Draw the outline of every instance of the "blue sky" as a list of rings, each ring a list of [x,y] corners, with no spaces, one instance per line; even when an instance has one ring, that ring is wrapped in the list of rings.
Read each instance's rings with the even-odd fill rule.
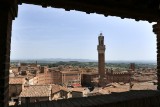
[[[106,17],[102,15],[96,14],[87,14],[84,12],[74,11],[65,11],[64,9],[48,8],[43,8],[39,6],[27,5],[24,4],[19,6],[19,10],[18,17],[13,23],[12,37],[11,48],[11,59],[30,59],[53,58],[62,58],[85,59],[90,59],[97,60],[98,55],[97,54],[98,35],[102,32],[105,37],[106,52],[105,54],[106,60],[152,60],[156,61],[156,36],[152,31],[152,27],[153,23],[149,23],[145,21],[140,21],[138,22],[132,19],[122,19],[118,17]]]

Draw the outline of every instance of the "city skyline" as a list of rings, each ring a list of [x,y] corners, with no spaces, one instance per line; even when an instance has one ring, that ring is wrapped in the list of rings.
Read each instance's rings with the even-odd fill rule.
[[[131,19],[121,19],[118,17],[106,17],[102,15],[94,14],[87,14],[83,12],[75,11],[66,11],[63,9],[46,8],[44,9],[39,6],[25,5],[21,5],[19,8],[19,17],[14,21],[13,26],[13,30],[11,46],[11,59],[30,59],[53,58],[59,58],[82,59],[87,59],[98,60],[97,44],[98,46],[98,35],[102,32],[104,36],[104,40],[106,47],[105,59],[108,60],[149,60],[156,61],[156,37],[152,31],[152,24],[145,21],[141,21],[137,22]]]

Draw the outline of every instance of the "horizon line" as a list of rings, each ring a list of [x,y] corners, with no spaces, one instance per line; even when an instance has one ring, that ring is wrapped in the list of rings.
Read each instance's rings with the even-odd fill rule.
[[[88,61],[98,61],[98,58],[97,60],[95,59],[89,59],[75,58],[30,58],[26,59],[18,58],[20,59],[16,58],[18,59],[10,59],[11,61],[18,60],[26,60],[24,61],[29,60],[35,60],[33,61],[40,60],[46,60],[50,61],[48,60],[53,61],[55,60],[56,62],[56,60],[61,61],[65,60],[72,61],[85,60],[86,60],[85,63],[88,59]],[[104,62],[153,62],[157,63],[157,61],[155,60],[108,60]]]

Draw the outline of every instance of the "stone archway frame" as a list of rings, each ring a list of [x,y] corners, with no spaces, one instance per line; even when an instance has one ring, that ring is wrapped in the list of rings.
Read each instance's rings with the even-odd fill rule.
[[[70,0],[1,0],[0,3],[0,105],[3,107],[8,107],[9,91],[9,77],[10,57],[10,49],[11,41],[12,21],[17,17],[18,9],[18,4],[25,3],[31,4],[40,5],[43,7],[47,7],[49,6],[57,8],[64,8],[66,11],[73,10],[85,11],[87,13],[94,13],[103,14],[106,16],[110,15],[113,16],[119,16],[122,18],[132,18],[138,20],[146,20],[150,22],[156,22],[158,23],[153,26],[153,31],[157,36],[157,69],[158,85],[157,89],[160,90],[160,24],[159,7],[160,1],[158,0],[152,0],[153,2],[144,1],[134,0],[129,0],[129,2],[124,0],[119,2],[118,1],[110,0],[105,1],[103,0],[103,2],[99,3],[99,0],[84,0],[80,1]],[[131,8],[129,8],[133,6],[131,5],[126,4],[130,2],[136,7]]]

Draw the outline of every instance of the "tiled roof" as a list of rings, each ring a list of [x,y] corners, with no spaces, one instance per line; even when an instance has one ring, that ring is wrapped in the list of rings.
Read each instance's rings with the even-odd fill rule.
[[[50,85],[31,85],[26,87],[25,87],[23,91],[21,92],[20,97],[49,97],[51,93],[51,89]]]
[[[25,80],[25,78],[23,77],[10,77],[9,80],[9,84],[24,84]]]
[[[54,93],[58,92],[62,90],[68,92],[69,90],[65,87],[58,85],[52,85],[52,93]]]
[[[67,92],[70,90],[66,87],[60,86],[60,89]]]
[[[157,85],[153,85],[153,83],[143,82],[145,83],[134,83],[133,87],[131,88],[134,90],[157,90]]]
[[[66,74],[73,74],[82,73],[79,71],[60,71],[61,73]]]
[[[105,89],[108,90],[109,94],[111,92],[124,92],[129,91],[129,88],[122,88],[118,87],[118,88],[109,87]]]
[[[59,85],[52,85],[52,93],[55,93],[60,91],[61,90]]]
[[[90,73],[87,72],[86,74],[86,72],[82,74],[87,75],[98,75],[100,73],[96,72],[88,72]]]
[[[81,92],[83,92],[87,89],[85,88],[72,88],[72,91]]]

